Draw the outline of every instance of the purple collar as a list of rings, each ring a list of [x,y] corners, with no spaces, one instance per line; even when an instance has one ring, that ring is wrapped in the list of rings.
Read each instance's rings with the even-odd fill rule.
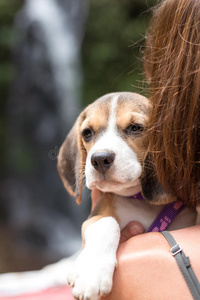
[[[128,197],[128,198],[140,200],[145,200],[141,192],[138,193],[132,196]]]
[[[182,210],[185,206],[182,201],[175,201],[165,205],[156,218],[150,226],[146,231],[147,232],[161,232],[167,229],[171,224],[177,216]],[[145,200],[141,192],[139,192],[139,193],[128,198],[140,200]]]
[[[161,232],[167,229],[171,224],[180,212],[181,212],[185,205],[180,201],[174,201],[164,206],[164,207],[153,222],[150,226],[146,231],[147,232]]]

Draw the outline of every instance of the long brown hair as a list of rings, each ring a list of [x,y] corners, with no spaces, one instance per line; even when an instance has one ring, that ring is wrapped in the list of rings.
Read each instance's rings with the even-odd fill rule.
[[[149,97],[153,104],[153,108],[150,120],[150,150],[152,154],[156,169],[158,178],[160,182],[166,190],[189,205],[195,205],[200,202],[200,0],[164,0],[155,10],[147,34],[146,47],[144,55],[144,67],[150,86],[150,90]]]

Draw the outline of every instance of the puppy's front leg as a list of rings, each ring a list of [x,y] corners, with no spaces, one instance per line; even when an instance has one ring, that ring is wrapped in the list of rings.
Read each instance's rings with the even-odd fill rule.
[[[72,291],[73,295],[76,299],[93,300],[97,300],[99,295],[106,295],[111,292],[113,275],[116,263],[116,252],[119,244],[120,234],[120,228],[118,223],[114,217],[98,215],[92,217],[83,223],[84,247],[77,260],[73,272],[68,277],[68,281],[71,286],[74,286]]]

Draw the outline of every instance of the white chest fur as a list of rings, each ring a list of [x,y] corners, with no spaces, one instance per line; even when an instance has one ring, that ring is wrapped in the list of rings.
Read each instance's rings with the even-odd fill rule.
[[[164,206],[165,205],[157,205],[157,206],[150,204],[144,200],[130,199],[132,198],[123,197],[116,195],[115,194],[114,205],[116,214],[119,219],[120,229],[123,229],[127,224],[133,220],[139,222],[143,225],[144,229],[147,230],[158,214]]]

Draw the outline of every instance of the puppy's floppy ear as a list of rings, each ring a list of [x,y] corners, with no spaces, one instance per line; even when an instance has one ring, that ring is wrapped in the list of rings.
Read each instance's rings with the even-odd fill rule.
[[[168,203],[174,201],[174,199],[171,195],[167,193],[159,182],[157,176],[155,166],[152,160],[151,155],[152,154],[148,153],[145,159],[143,169],[143,174],[141,180],[142,188],[142,192],[144,196],[145,199],[150,202],[156,204],[161,204]]]
[[[65,187],[70,194],[76,198],[76,201],[79,205],[81,202],[81,196],[83,181],[83,176],[86,158],[86,150],[83,145],[80,131],[80,127],[85,117],[84,111],[78,118],[75,123],[62,145],[59,151],[58,159],[58,163],[57,167],[60,175]]]

